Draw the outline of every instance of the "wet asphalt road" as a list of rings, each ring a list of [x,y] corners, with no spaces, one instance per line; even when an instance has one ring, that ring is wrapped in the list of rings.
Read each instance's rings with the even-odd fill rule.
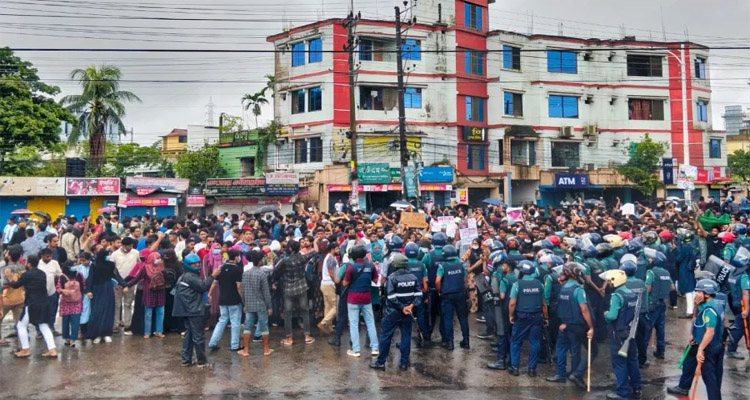
[[[393,344],[385,373],[367,368],[370,358],[363,339],[362,358],[346,356],[347,347],[335,348],[327,344],[326,336],[315,330],[316,343],[305,345],[300,331],[295,329],[295,343],[291,348],[280,345],[283,328],[272,328],[272,346],[276,351],[269,357],[263,357],[261,343],[251,343],[251,357],[247,358],[228,352],[229,330],[225,331],[220,351],[208,354],[214,369],[180,368],[181,337],[177,334],[168,335],[166,339],[147,339],[115,335],[113,343],[74,348],[62,348],[62,338],[57,338],[59,355],[57,360],[47,360],[39,356],[44,346],[42,341],[32,340],[33,357],[29,360],[14,359],[9,347],[0,349],[0,389],[3,398],[234,398],[238,397],[346,398],[420,399],[424,398],[601,399],[612,388],[613,377],[607,344],[602,345],[592,368],[592,392],[588,394],[577,389],[572,383],[556,384],[546,382],[544,378],[554,373],[553,365],[539,365],[537,379],[525,375],[527,356],[523,351],[520,377],[514,377],[505,372],[485,369],[486,362],[494,360],[488,342],[473,337],[470,350],[457,348],[451,353],[439,347],[425,350],[413,348],[411,368],[406,372],[399,371],[392,357],[398,357],[398,351]],[[689,321],[676,319],[677,310],[668,310],[667,342],[667,360],[656,360],[649,356],[652,365],[643,371],[645,399],[668,399],[673,397],[666,394],[666,387],[676,384],[680,371],[676,368],[689,335]],[[722,391],[725,399],[747,399],[750,387],[748,361],[726,360]],[[472,336],[480,332],[484,325],[475,322],[472,314],[470,323]],[[706,398],[701,381],[697,398]],[[7,334],[10,327],[7,318],[2,330]],[[743,344],[740,353],[747,355]]]

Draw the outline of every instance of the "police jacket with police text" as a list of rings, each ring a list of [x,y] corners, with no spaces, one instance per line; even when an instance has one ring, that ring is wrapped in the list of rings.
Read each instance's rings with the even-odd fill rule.
[[[406,270],[396,270],[387,278],[386,285],[387,300],[386,307],[386,314],[396,311],[400,312],[403,308],[412,304],[419,306],[422,302],[422,283],[415,275]]]
[[[464,271],[464,266],[460,261],[455,260],[453,261],[443,262],[441,265],[443,271],[441,283],[441,295],[445,295],[459,293],[463,292],[465,290]]]

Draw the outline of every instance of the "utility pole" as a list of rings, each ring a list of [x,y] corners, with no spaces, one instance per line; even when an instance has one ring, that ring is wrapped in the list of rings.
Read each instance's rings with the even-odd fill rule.
[[[403,200],[407,200],[407,188],[406,171],[408,163],[408,157],[406,136],[404,94],[405,92],[404,83],[404,73],[402,61],[402,43],[401,20],[401,12],[397,5],[395,8],[396,46],[397,77],[398,117],[399,140],[400,160],[400,167],[402,187],[402,196]]]
[[[690,162],[688,116],[687,84],[686,57],[685,44],[681,44],[680,61],[681,89],[682,96],[681,101],[683,144],[683,151],[684,163],[686,166],[690,164]],[[689,184],[685,191],[684,197],[688,206],[691,202],[691,189]]]
[[[354,209],[359,204],[358,195],[357,158],[357,131],[355,109],[356,111],[355,98],[355,75],[354,52],[356,47],[356,43],[354,35],[354,28],[359,17],[355,17],[353,9],[353,1],[350,12],[345,22],[345,26],[348,30],[348,38],[344,50],[348,51],[349,96],[350,130],[349,135],[351,142],[351,161],[350,165],[351,183],[352,188],[351,195],[351,202]]]

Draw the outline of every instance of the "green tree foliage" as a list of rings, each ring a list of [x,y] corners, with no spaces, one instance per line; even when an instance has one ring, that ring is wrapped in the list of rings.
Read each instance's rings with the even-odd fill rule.
[[[121,71],[118,67],[109,65],[91,66],[84,69],[76,69],[70,73],[71,78],[80,82],[82,94],[65,96],[61,102],[72,112],[78,116],[78,124],[69,137],[69,143],[77,143],[81,137],[89,137],[89,161],[92,168],[98,171],[103,167],[106,147],[106,130],[108,126],[117,126],[118,134],[126,132],[122,119],[125,115],[125,102],[141,102],[140,98],[128,91],[120,90]]]
[[[111,145],[107,147],[106,156],[106,165],[103,171],[104,176],[111,176],[120,177],[128,174],[128,170],[136,167],[149,168],[157,168],[162,169],[163,165],[166,161],[159,150],[153,147],[143,147],[135,143],[127,143],[129,144]]]
[[[661,158],[669,147],[666,143],[653,141],[648,134],[635,147],[634,151],[627,163],[618,168],[618,171],[640,191],[647,196],[653,196],[656,189],[663,185],[658,174]]]
[[[75,118],[52,98],[60,92],[58,87],[48,85],[40,81],[35,68],[29,63],[15,56],[9,48],[0,48],[0,120],[0,175],[35,175],[37,171],[33,168],[42,166],[28,157],[32,150],[38,152],[43,149],[47,149],[59,142],[62,121],[74,122]],[[41,157],[37,154],[39,162]]]
[[[733,153],[728,155],[728,165],[731,171],[733,177],[741,179],[741,181],[746,182],[750,179],[750,152],[742,150],[737,150]]]
[[[50,177],[61,177],[65,176],[66,166],[65,149],[65,145],[61,143],[49,145],[44,153],[40,152],[39,148],[32,146],[23,146],[18,148],[7,156],[5,170],[5,174],[9,176],[27,176]],[[42,154],[45,155],[44,159]]]
[[[189,151],[179,155],[176,162],[173,167],[178,177],[189,180],[191,185],[203,187],[207,179],[217,178],[222,176],[225,171],[221,166],[218,148],[216,145],[206,145],[198,150]]]
[[[276,145],[278,141],[277,137],[280,127],[274,120],[267,125],[261,128],[257,129],[258,135],[258,140],[257,155],[255,159],[255,171],[262,171],[266,163],[266,159],[269,145]]]
[[[260,91],[253,94],[245,94],[242,99],[242,104],[244,104],[244,109],[247,110],[252,108],[252,112],[255,117],[255,125],[258,129],[258,118],[262,113],[261,106],[269,103],[265,96],[265,90],[268,88],[264,88],[264,89]]]

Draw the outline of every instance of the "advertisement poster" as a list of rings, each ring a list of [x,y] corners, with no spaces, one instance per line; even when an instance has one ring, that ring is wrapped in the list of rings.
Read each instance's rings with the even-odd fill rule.
[[[205,207],[206,205],[206,199],[205,195],[188,195],[186,199],[186,206],[189,207]]]
[[[66,196],[105,196],[107,195],[116,196],[120,193],[120,178],[67,178],[66,183]]]
[[[217,196],[256,196],[265,195],[265,179],[262,178],[258,179],[211,179],[206,181],[206,186],[203,194]]]

